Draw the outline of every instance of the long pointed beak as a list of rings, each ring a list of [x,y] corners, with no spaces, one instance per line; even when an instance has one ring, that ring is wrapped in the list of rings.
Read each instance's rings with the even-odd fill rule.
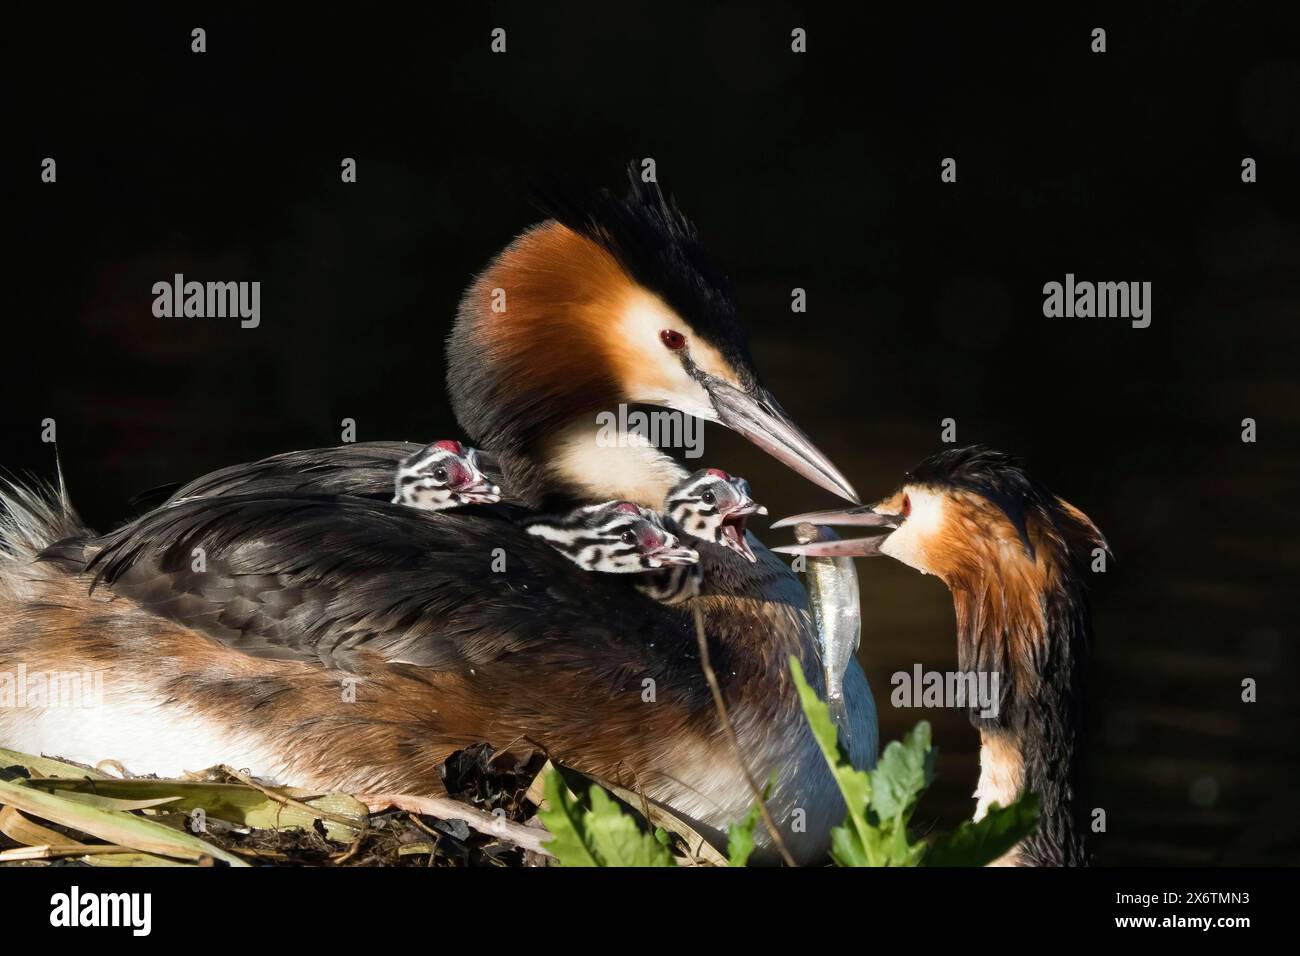
[[[887,534],[873,538],[848,540],[816,541],[800,544],[773,547],[773,552],[810,557],[865,557],[881,555],[880,548]]]
[[[831,462],[793,422],[766,389],[757,389],[752,393],[741,390],[710,376],[703,384],[713,401],[720,423],[748,439],[766,452],[811,481],[854,503],[860,500],[852,486]]]
[[[804,543],[773,548],[776,552],[814,557],[856,557],[875,556],[881,554],[880,547],[892,531],[900,527],[904,519],[902,515],[879,514],[872,510],[871,506],[861,506],[853,509],[831,510],[802,514],[782,519],[772,524],[772,529],[802,524],[815,525],[834,525],[875,528],[879,533],[869,538],[846,540],[811,540]]]
[[[892,530],[900,527],[904,518],[900,515],[882,514],[874,511],[872,506],[865,505],[849,509],[836,509],[807,513],[784,518],[772,523],[770,527],[774,529],[805,523],[814,525],[880,527]]]

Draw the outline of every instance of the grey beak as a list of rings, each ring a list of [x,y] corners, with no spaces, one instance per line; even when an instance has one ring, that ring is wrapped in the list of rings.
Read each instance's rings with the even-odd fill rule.
[[[776,528],[803,524],[865,527],[877,529],[879,533],[869,538],[846,540],[811,540],[804,543],[773,548],[775,552],[813,557],[862,557],[879,555],[881,546],[892,531],[900,527],[904,519],[902,515],[877,514],[869,505],[850,509],[832,510],[802,514],[782,519],[770,526]]]
[[[742,391],[714,377],[706,376],[702,383],[711,396],[720,423],[741,435],[804,477],[843,498],[855,503],[860,500],[852,486],[824,454],[819,451],[766,390]]]
[[[849,540],[817,541],[801,544],[773,547],[773,552],[811,557],[865,557],[881,555],[880,548],[887,535],[882,535],[874,538]]]
[[[802,514],[780,519],[772,524],[771,529],[787,527],[802,523],[817,525],[842,526],[882,527],[892,530],[900,527],[904,519],[901,515],[880,514],[874,511],[872,506],[864,506],[848,509],[834,509]]]

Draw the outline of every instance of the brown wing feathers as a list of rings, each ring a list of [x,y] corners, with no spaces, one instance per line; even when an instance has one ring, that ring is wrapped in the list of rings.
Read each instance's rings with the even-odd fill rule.
[[[361,652],[426,667],[459,670],[486,663],[511,651],[557,638],[615,643],[628,649],[654,640],[655,631],[681,632],[682,620],[610,576],[587,574],[501,516],[428,513],[351,496],[278,494],[186,500],[152,512],[89,545],[94,583],[244,652],[264,657],[318,661],[328,667],[357,668]],[[504,569],[491,569],[497,548],[504,551]]]

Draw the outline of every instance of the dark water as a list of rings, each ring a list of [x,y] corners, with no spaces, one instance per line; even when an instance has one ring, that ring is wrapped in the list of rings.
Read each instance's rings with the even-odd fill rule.
[[[3,176],[10,272],[0,465],[51,472],[39,422],[56,418],[61,456],[78,504],[102,528],[125,516],[129,497],[152,486],[286,449],[338,443],[341,418],[355,418],[360,439],[426,439],[456,434],[443,394],[442,341],[468,277],[531,220],[528,185],[547,177],[617,185],[625,159],[649,155],[735,280],[760,371],[785,406],[867,497],[889,492],[909,466],[939,447],[940,420],[955,418],[959,442],[980,441],[1026,456],[1035,475],[1089,514],[1107,534],[1117,559],[1096,581],[1090,803],[1107,811],[1097,855],[1105,863],[1261,862],[1300,859],[1293,809],[1297,781],[1296,612],[1300,309],[1300,208],[1291,172],[1300,158],[1300,66],[1294,25],[1264,8],[1217,15],[1203,5],[1161,5],[1109,23],[1110,53],[1088,53],[1089,19],[956,14],[918,19],[735,4],[628,20],[599,6],[560,15],[523,7],[409,20],[282,24],[225,16],[209,21],[209,54],[188,54],[189,22],[128,12],[76,27],[37,20],[8,32],[2,67],[15,95]],[[922,815],[947,825],[969,812],[976,775],[976,734],[956,715],[888,707],[893,671],[955,666],[951,602],[940,584],[885,560],[860,565],[865,613],[862,659],[880,702],[886,740],[929,718],[944,757]],[[263,282],[263,325],[154,319],[150,287],[173,274]],[[1153,282],[1153,324],[1043,318],[1041,286],[1070,272],[1084,279]],[[706,460],[747,476],[775,516],[832,504],[827,497],[731,434],[709,428]],[[510,54],[492,59],[483,37],[499,19],[510,27]],[[805,23],[813,45],[802,60],[787,52],[790,26]],[[40,185],[34,172],[42,156],[58,156],[59,184]],[[338,183],[339,157],[358,158],[358,184]],[[938,182],[943,156],[958,158],[958,183]],[[791,288],[807,289],[808,314],[789,314]],[[1257,158],[1259,182],[1241,183],[1241,157]],[[1258,442],[1239,440],[1244,417],[1257,419]],[[1258,702],[1241,702],[1242,679],[1258,681]]]

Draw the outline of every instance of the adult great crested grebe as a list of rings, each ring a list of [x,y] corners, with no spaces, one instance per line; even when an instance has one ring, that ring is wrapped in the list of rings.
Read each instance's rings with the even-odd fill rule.
[[[512,521],[475,506],[431,513],[392,503],[394,467],[419,446],[378,443],[282,455],[197,478],[161,506],[103,537],[82,526],[63,493],[45,498],[19,487],[9,490],[0,543],[0,671],[24,662],[29,672],[105,671],[104,700],[92,713],[56,708],[0,710],[0,738],[7,746],[92,762],[112,757],[134,772],[172,774],[224,762],[279,781],[324,789],[441,792],[438,765],[454,750],[483,740],[502,748],[529,740],[575,768],[632,785],[706,829],[720,829],[746,812],[752,797],[718,719],[700,667],[691,612],[646,598],[622,575],[589,575]],[[508,245],[465,292],[448,344],[448,387],[461,431],[496,459],[506,495],[531,508],[617,499],[655,508],[686,472],[660,451],[634,440],[602,441],[597,415],[623,403],[657,404],[720,422],[819,484],[855,501],[851,487],[759,384],[727,281],[707,258],[691,225],[656,186],[634,178],[627,198],[603,194],[587,207],[565,206]],[[691,604],[702,609],[712,659],[746,759],[758,780],[777,775],[770,806],[798,860],[824,857],[829,827],[843,819],[842,801],[804,721],[785,663],[793,653],[816,675],[817,644],[803,587],[780,559],[751,539],[756,561],[741,574],[725,575]],[[875,710],[856,661],[846,676],[857,764],[875,760]]]
[[[1086,812],[1080,794],[1085,727],[1085,681],[1091,635],[1091,615],[1085,576],[1098,548],[1109,554],[1108,544],[1095,524],[1082,512],[1030,477],[1015,458],[978,446],[943,451],[918,464],[896,493],[873,505],[783,518],[773,528],[802,522],[875,528],[875,537],[785,546],[776,551],[811,556],[889,556],[942,580],[952,593],[956,619],[960,670],[1000,675],[998,708],[991,716],[972,705],[968,713],[981,738],[981,773],[976,793],[976,820],[995,802],[1005,806],[1027,789],[1043,800],[1040,828],[1001,862],[1025,865],[1080,865],[1088,862]]]

